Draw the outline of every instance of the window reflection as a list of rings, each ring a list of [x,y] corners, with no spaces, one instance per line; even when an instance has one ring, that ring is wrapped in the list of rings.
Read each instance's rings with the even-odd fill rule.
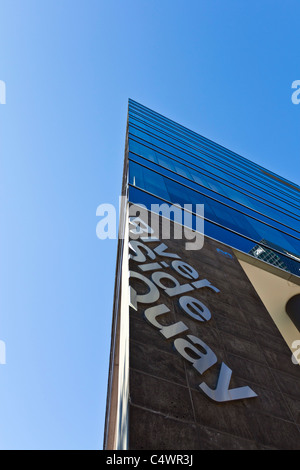
[[[205,205],[205,217],[208,218],[245,236],[258,241],[262,239],[267,239],[292,252],[300,252],[300,241],[293,238],[263,223],[237,211],[236,210],[208,197],[204,194],[197,193],[191,189],[180,184],[135,163],[130,162],[130,182],[132,185],[145,190],[171,202],[183,205],[188,203]]]

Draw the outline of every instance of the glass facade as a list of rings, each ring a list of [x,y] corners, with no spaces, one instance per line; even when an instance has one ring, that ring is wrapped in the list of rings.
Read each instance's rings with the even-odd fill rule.
[[[129,200],[134,203],[144,205],[149,208],[152,203],[163,204],[192,204],[195,209],[197,204],[204,204],[205,234],[210,237],[286,271],[300,276],[300,187],[233,152],[139,104],[129,99],[128,125],[129,167]]]

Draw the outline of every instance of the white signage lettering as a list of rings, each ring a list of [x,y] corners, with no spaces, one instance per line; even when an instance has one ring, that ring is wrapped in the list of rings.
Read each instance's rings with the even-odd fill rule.
[[[175,253],[168,252],[168,246],[154,238],[147,238],[142,241],[131,240],[129,245],[131,253],[128,257],[138,264],[138,268],[145,273],[151,273],[150,279],[141,273],[131,270],[129,274],[130,279],[134,278],[142,282],[147,287],[147,292],[140,294],[130,285],[130,306],[138,311],[138,304],[152,304],[158,301],[162,292],[172,298],[178,296],[179,306],[186,315],[198,322],[208,322],[211,318],[211,313],[205,304],[193,296],[184,294],[207,288],[216,293],[220,292],[218,288],[212,285],[208,279],[199,279],[199,274],[193,267],[186,263]],[[201,376],[217,363],[218,359],[214,352],[201,339],[188,333],[185,338],[179,335],[188,332],[189,328],[184,322],[179,321],[169,325],[160,324],[160,318],[170,312],[169,308],[164,304],[159,304],[145,309],[144,317],[151,325],[157,329],[164,338],[169,340],[174,338],[173,346],[181,356],[191,363]],[[222,362],[216,387],[215,389],[210,388],[205,382],[200,383],[199,388],[207,397],[216,402],[229,402],[235,400],[256,397],[256,393],[248,386],[229,389],[232,372],[230,368]],[[181,284],[174,276],[165,271],[168,267],[190,282]],[[152,229],[143,223],[142,233],[153,234]],[[153,242],[160,243],[152,249],[144,243]],[[167,258],[168,262],[158,258]]]

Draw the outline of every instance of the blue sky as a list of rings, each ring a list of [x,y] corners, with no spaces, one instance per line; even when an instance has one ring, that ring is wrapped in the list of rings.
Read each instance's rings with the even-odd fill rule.
[[[0,79],[6,82],[6,105],[0,105],[0,200],[1,207],[0,254],[0,339],[6,342],[7,363],[0,366],[0,449],[101,449],[103,440],[116,249],[116,240],[100,241],[96,236],[96,208],[103,203],[118,204],[121,182],[128,97],[147,106],[296,183],[300,184],[300,107],[291,103],[292,82],[300,79],[299,50],[299,27],[300,5],[298,0],[253,0],[249,3],[238,0],[106,0],[0,0]]]

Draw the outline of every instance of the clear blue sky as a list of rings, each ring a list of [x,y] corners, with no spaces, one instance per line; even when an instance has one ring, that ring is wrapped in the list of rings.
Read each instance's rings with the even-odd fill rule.
[[[292,82],[300,79],[299,44],[300,0],[187,0],[0,0],[0,79],[5,81],[7,88],[6,105],[0,105],[0,195],[1,213],[0,248],[0,339],[5,341],[7,349],[7,365],[0,365],[0,449],[102,449],[106,397],[116,248],[115,240],[100,241],[96,236],[96,207],[103,202],[117,205],[121,186],[127,107],[129,97],[206,136],[296,183],[300,184],[300,105],[291,104]]]

